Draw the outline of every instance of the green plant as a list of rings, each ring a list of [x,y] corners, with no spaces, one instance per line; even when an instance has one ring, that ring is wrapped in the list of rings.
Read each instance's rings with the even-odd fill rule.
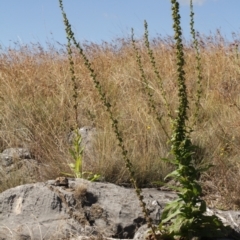
[[[69,150],[70,153],[72,157],[75,161],[75,163],[70,163],[69,166],[73,173],[72,174],[68,173],[62,173],[65,175],[77,178],[83,178],[87,179],[91,181],[97,181],[101,176],[102,175],[91,173],[93,172],[83,172],[82,164],[83,160],[83,153],[84,149],[81,145],[82,141],[81,135],[79,133],[77,134],[78,131],[74,131],[75,135],[73,141],[72,146]]]
[[[134,38],[134,31],[132,28],[131,40],[133,48],[135,52],[136,57],[136,61],[138,65],[139,70],[141,74],[141,79],[144,86],[145,94],[147,94],[148,98],[149,106],[153,113],[155,114],[156,118],[168,139],[170,139],[169,135],[164,127],[162,122],[162,118],[157,111],[156,107],[157,103],[155,101],[153,97],[153,91],[150,89],[148,80],[144,71],[143,62],[142,64],[141,56],[137,48],[135,39]],[[145,32],[144,36],[145,38],[145,45],[148,51],[148,54],[150,58],[152,66],[153,66],[154,72],[156,75],[161,91],[168,114],[168,115],[171,119],[170,107],[166,99],[166,92],[165,92],[162,84],[162,80],[158,71],[156,67],[156,63],[153,55],[153,51],[150,48],[150,44],[148,38],[148,26],[146,21],[144,22]]]
[[[82,164],[83,152],[83,148],[81,145],[82,140],[81,135],[80,135],[78,130],[76,130],[74,131],[75,135],[73,141],[72,146],[69,150],[70,153],[72,157],[75,161],[75,164],[72,163],[70,164],[69,165],[74,174],[72,175],[75,176],[77,178],[82,178],[83,176]]]
[[[177,116],[173,122],[173,132],[171,140],[171,152],[174,157],[174,160],[168,160],[176,166],[176,170],[166,176],[166,178],[172,178],[179,182],[181,186],[177,188],[178,192],[178,198],[170,203],[165,207],[161,217],[161,221],[159,228],[163,235],[169,238],[176,239],[180,237],[187,239],[191,239],[193,237],[220,237],[225,236],[230,232],[216,216],[207,216],[203,214],[206,212],[206,205],[205,201],[201,199],[202,189],[198,181],[201,170],[204,171],[210,167],[202,169],[196,169],[192,164],[193,147],[190,136],[192,130],[187,128],[188,112],[187,113],[189,107],[185,81],[184,62],[185,64],[182,40],[182,34],[180,24],[179,3],[175,0],[171,0],[172,6],[173,28],[175,32],[174,38],[176,42],[177,74],[179,105],[177,111]],[[193,19],[190,25],[193,33]],[[191,2],[191,12],[192,10],[192,0]],[[198,92],[198,96],[200,96],[200,92]]]
[[[193,44],[196,52],[195,56],[197,65],[196,67],[197,73],[197,85],[198,85],[196,97],[195,106],[195,110],[194,117],[193,126],[195,125],[198,118],[200,106],[200,101],[202,93],[202,73],[201,58],[198,43],[196,36],[196,32],[194,28],[194,16],[193,5],[192,0],[190,0],[190,23],[191,33],[193,41]]]
[[[74,133],[73,142],[71,147],[69,150],[70,154],[75,161],[75,163],[70,163],[69,166],[73,173],[72,174],[68,173],[62,173],[65,175],[77,178],[82,178],[83,176],[82,164],[83,152],[83,148],[81,145],[82,140],[81,135],[80,135],[78,130],[75,130]]]
[[[74,65],[71,46],[71,30],[68,24],[68,21],[65,17],[63,21],[67,21],[67,23],[65,23],[66,29],[65,29],[67,36],[67,43],[68,41],[67,48],[69,64],[69,71],[70,71],[73,90],[73,93],[72,98],[74,102],[73,106],[75,115],[74,140],[73,138],[72,148],[68,149],[71,155],[75,162],[70,164],[69,165],[74,174],[70,174],[64,173],[66,175],[73,176],[77,178],[82,178],[83,176],[82,162],[83,156],[83,147],[81,147],[82,138],[78,130],[78,88],[75,74]]]
[[[100,98],[108,113],[112,123],[112,127],[118,141],[118,146],[120,147],[125,164],[127,170],[128,170],[130,177],[131,182],[133,185],[135,189],[137,195],[141,204],[142,209],[149,227],[152,229],[154,235],[155,237],[155,230],[152,224],[152,220],[149,216],[149,212],[147,208],[146,209],[146,204],[143,200],[143,196],[141,192],[141,188],[138,187],[137,184],[132,164],[129,158],[128,157],[128,153],[124,144],[123,137],[118,125],[118,120],[115,118],[111,108],[111,105],[109,101],[106,96],[105,92],[103,90],[101,83],[97,80],[97,76],[89,61],[87,57],[84,53],[82,48],[78,42],[76,40],[72,31],[66,15],[63,8],[62,0],[59,0],[60,9],[61,9],[64,20],[64,23],[66,28],[66,32],[68,37],[68,41],[72,40],[75,46],[79,51],[79,53],[83,59],[86,67],[90,73],[90,75],[99,94]]]
[[[95,181],[99,179],[100,175],[99,174],[95,174],[91,172],[83,172],[83,166],[82,168],[83,159],[83,155],[84,149],[82,146],[82,138],[78,128],[79,123],[78,122],[78,93],[79,89],[78,88],[76,79],[73,59],[71,45],[71,40],[73,36],[71,29],[71,27],[64,11],[62,11],[64,22],[66,28],[65,29],[67,37],[67,43],[68,41],[67,48],[69,64],[69,71],[70,71],[73,90],[73,93],[72,98],[74,102],[73,106],[75,115],[75,119],[74,136],[72,144],[72,146],[69,150],[70,153],[75,162],[76,163],[70,163],[69,166],[73,173],[74,174],[62,173],[65,175],[72,176],[78,178],[85,178],[91,181]],[[60,1],[60,6],[62,10],[63,10],[61,2]]]

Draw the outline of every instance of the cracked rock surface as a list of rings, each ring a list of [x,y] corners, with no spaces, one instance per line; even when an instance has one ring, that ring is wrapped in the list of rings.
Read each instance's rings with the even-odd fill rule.
[[[38,183],[23,185],[7,190],[0,194],[0,240],[11,239],[17,240],[68,239],[81,239],[81,237],[97,237],[125,239],[141,239],[142,234],[139,232],[146,224],[134,189],[121,187],[110,183],[92,182],[81,179],[68,179],[68,186],[60,186],[56,185],[54,180],[48,181],[44,183]],[[176,194],[169,192],[160,191],[153,188],[143,189],[144,200],[150,212],[154,223],[158,224],[162,209],[166,203],[176,198]],[[240,212],[235,212],[235,215],[231,215],[234,220],[234,225],[239,225],[240,220],[236,217],[240,215]],[[221,213],[223,217],[227,218],[228,213],[225,215]]]
[[[68,188],[55,185],[55,181],[49,181],[45,183],[36,183],[19,186],[8,190],[0,194],[0,239],[61,239],[80,236],[103,235],[107,237],[120,238],[133,238],[136,231],[139,227],[145,223],[138,200],[133,189],[129,189],[108,183],[90,182],[82,179],[68,180]],[[176,196],[172,193],[165,193],[152,189],[145,189],[144,192],[146,202],[153,218],[158,221],[161,206]]]

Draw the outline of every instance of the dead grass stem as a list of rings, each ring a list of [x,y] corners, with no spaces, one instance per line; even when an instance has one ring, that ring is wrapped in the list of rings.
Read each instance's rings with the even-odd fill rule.
[[[0,135],[0,150],[10,147],[28,147],[34,157],[42,167],[43,174],[37,176],[38,180],[54,179],[61,172],[68,172],[67,165],[71,158],[68,152],[67,136],[74,124],[74,114],[71,89],[71,77],[68,70],[67,53],[56,46],[45,50],[38,45],[31,45],[7,50],[0,55],[0,120],[1,124]],[[230,44],[217,32],[215,36],[198,36],[200,52],[202,60],[202,83],[203,91],[200,106],[199,119],[193,135],[193,142],[198,148],[197,154],[198,164],[213,162],[216,166],[201,178],[206,185],[205,190],[208,195],[221,195],[221,199],[227,199],[230,204],[239,207],[240,179],[239,169],[240,143],[240,100],[239,96],[240,88],[240,62],[236,53],[236,43]],[[144,92],[138,67],[134,57],[134,52],[129,39],[117,39],[109,43],[103,43],[99,45],[88,43],[83,44],[86,53],[91,60],[104,89],[113,106],[114,113],[118,120],[125,139],[125,144],[136,169],[138,183],[145,185],[149,184],[153,181],[161,179],[171,171],[171,166],[160,160],[169,152],[166,136],[148,107],[148,100]],[[129,182],[128,174],[123,166],[121,153],[118,149],[108,116],[99,100],[98,94],[82,61],[73,48],[73,58],[75,65],[75,72],[81,92],[79,96],[79,120],[81,126],[95,126],[98,132],[96,144],[97,150],[96,164],[93,170],[104,176],[106,181],[118,183]],[[176,109],[177,97],[174,63],[174,51],[171,37],[159,38],[151,40],[151,46],[155,54],[157,65],[171,110]],[[153,91],[154,100],[158,103],[156,107],[162,118],[164,129],[169,132],[170,128],[162,97],[158,89],[158,82],[150,65],[146,51],[143,46],[143,38],[136,42],[141,53],[145,73],[149,82],[149,86]],[[186,77],[189,98],[195,98],[196,87],[195,60],[195,54],[193,45],[185,41]],[[189,121],[194,121],[194,104],[191,105]],[[209,180],[214,188],[209,187]],[[0,187],[1,192],[7,187]]]

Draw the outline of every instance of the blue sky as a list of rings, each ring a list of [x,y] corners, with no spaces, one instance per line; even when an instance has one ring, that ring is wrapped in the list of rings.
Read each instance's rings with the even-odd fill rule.
[[[93,42],[110,41],[117,37],[129,36],[132,26],[135,30],[136,37],[141,37],[144,31],[143,24],[144,18],[148,21],[150,36],[154,37],[157,33],[163,36],[172,35],[172,20],[171,15],[170,0],[63,0],[66,12],[78,40],[83,41],[87,40]],[[3,47],[14,46],[14,42],[18,41],[23,44],[34,43],[39,43],[44,46],[46,42],[52,42],[57,41],[61,43],[66,42],[62,16],[59,7],[58,0],[0,0],[0,43]],[[239,14],[240,6],[240,0],[194,0],[195,20],[195,27],[197,31],[208,35],[210,31],[215,32],[217,28],[221,30],[222,34],[231,40],[231,32],[239,33],[240,23],[240,18]],[[181,5],[182,23],[183,33],[186,38],[190,37],[189,30],[189,7],[188,0],[180,0]]]

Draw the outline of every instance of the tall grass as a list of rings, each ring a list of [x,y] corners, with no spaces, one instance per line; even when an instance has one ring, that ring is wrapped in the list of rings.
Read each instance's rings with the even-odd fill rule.
[[[41,164],[41,175],[36,176],[37,180],[43,180],[55,178],[62,172],[68,172],[66,163],[72,162],[68,151],[67,136],[75,122],[75,113],[73,107],[71,77],[68,70],[69,66],[67,53],[57,45],[46,50],[39,45],[20,45],[12,49],[7,49],[1,53],[0,59],[1,71],[0,78],[1,84],[0,95],[1,129],[1,151],[8,147],[29,147],[34,158]],[[202,176],[203,188],[207,202],[211,206],[223,208],[238,208],[240,203],[239,196],[239,161],[240,127],[239,116],[240,112],[239,91],[239,60],[236,48],[239,41],[237,37],[231,45],[218,30],[214,35],[204,36],[197,34],[202,61],[202,96],[198,121],[192,136],[193,144],[197,146],[196,153],[197,158],[196,165],[211,163],[216,165]],[[165,157],[170,150],[164,130],[169,133],[170,129],[168,118],[163,111],[164,105],[158,85],[158,81],[149,61],[147,50],[141,47],[144,43],[144,39],[135,40],[139,47],[145,72],[149,80],[149,88],[154,92],[154,99],[158,104],[155,108],[162,118],[162,128],[153,114],[149,111],[147,94],[143,93],[143,87],[138,66],[134,58],[135,54],[130,39],[116,39],[111,42],[102,44],[84,43],[83,47],[93,66],[113,107],[114,114],[118,118],[128,152],[135,169],[137,181],[140,186],[151,186],[151,182],[163,179],[173,168],[160,160],[161,157]],[[130,182],[128,174],[122,165],[121,152],[116,148],[115,139],[108,116],[99,100],[98,94],[95,89],[82,60],[73,48],[73,60],[75,64],[75,73],[83,93],[79,98],[79,126],[95,125],[99,132],[96,143],[97,154],[93,171],[100,173],[107,181],[119,184],[126,184]],[[175,80],[175,73],[173,41],[171,37],[158,37],[150,41],[162,79],[171,111],[176,108],[177,98],[177,88]],[[185,68],[188,93],[189,98],[194,98],[197,86],[195,69],[195,49],[192,43],[185,40],[183,43],[186,62]],[[17,181],[5,186],[1,184],[1,191],[18,184]],[[189,121],[194,121],[194,112],[189,111]]]

